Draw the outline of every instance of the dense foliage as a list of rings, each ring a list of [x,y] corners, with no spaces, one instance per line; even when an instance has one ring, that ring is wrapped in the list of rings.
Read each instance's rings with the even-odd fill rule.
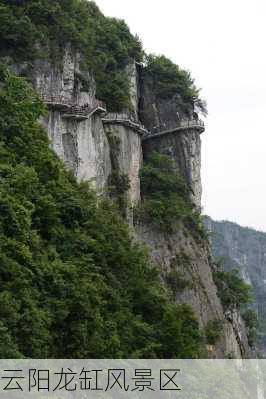
[[[221,269],[214,272],[214,279],[218,290],[218,294],[225,309],[228,310],[240,309],[241,305],[245,305],[252,302],[253,298],[251,294],[252,287],[248,284],[242,279],[238,270],[234,269],[230,271],[225,271]]]
[[[85,183],[79,184],[71,174],[65,171],[64,166],[49,147],[47,135],[37,121],[44,110],[43,104],[23,78],[14,77],[1,65],[0,70],[0,304],[0,358],[19,357],[50,358],[153,357],[198,357],[200,348],[200,336],[197,322],[190,306],[175,304],[160,283],[157,272],[149,265],[145,252],[131,241],[127,225],[123,221],[114,207],[106,200],[98,203],[94,194]]]
[[[125,69],[129,62],[133,60],[141,61],[143,52],[140,40],[131,34],[128,27],[124,21],[113,18],[107,18],[99,10],[94,2],[85,0],[26,0],[12,1],[0,0],[0,55],[10,55],[16,62],[31,61],[37,58],[48,57],[55,62],[61,60],[62,50],[69,44],[84,56],[84,68],[88,68],[93,70],[96,78],[98,98],[106,101],[110,111],[118,111],[129,105],[129,83]]]
[[[158,99],[171,99],[178,95],[182,100],[182,104],[186,106],[186,104],[190,105],[194,109],[204,113],[205,115],[207,112],[206,103],[199,97],[200,91],[196,87],[189,71],[181,69],[180,67],[164,56],[147,55],[146,58],[146,65],[144,71],[145,74],[150,77],[153,84],[153,91]]]
[[[249,344],[252,347],[257,343],[258,331],[259,326],[256,312],[248,306],[255,300],[252,294],[252,286],[244,281],[241,276],[238,269],[234,269],[227,271],[223,270],[221,262],[218,262],[218,269],[214,273],[214,280],[218,290],[218,295],[225,311],[232,311],[236,310],[240,311],[246,325]]]
[[[141,192],[143,196],[143,201],[136,213],[138,218],[152,223],[162,229],[169,232],[173,231],[181,221],[197,236],[204,236],[205,232],[200,215],[193,204],[190,198],[190,191],[184,177],[177,172],[173,160],[168,156],[154,152],[145,162],[143,167],[140,172]]]
[[[248,339],[250,347],[254,347],[258,342],[259,330],[259,323],[257,314],[255,310],[250,308],[247,308],[242,314],[243,319],[244,319],[247,330]]]
[[[223,331],[223,326],[221,321],[219,320],[210,320],[207,324],[206,328],[205,329],[205,335],[207,344],[214,345],[215,345],[222,335]]]
[[[175,295],[186,288],[193,288],[193,284],[185,277],[183,273],[173,268],[172,268],[169,273],[167,273],[164,277],[166,283],[173,293]]]

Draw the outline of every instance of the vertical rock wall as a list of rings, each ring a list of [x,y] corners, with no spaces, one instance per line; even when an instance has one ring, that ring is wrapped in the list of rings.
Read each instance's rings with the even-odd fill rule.
[[[113,123],[104,124],[104,128],[109,141],[112,166],[112,170],[128,176],[130,185],[130,188],[127,194],[129,205],[135,205],[140,199],[140,185],[139,172],[143,162],[142,149],[142,137],[140,133],[125,123],[117,123],[114,119]],[[116,118],[122,120],[124,119],[126,115],[138,122],[139,118],[138,112],[139,108],[139,102],[140,92],[138,66],[133,62],[127,66],[127,73],[129,81],[130,93],[130,109],[125,109],[123,113],[119,114],[116,114]]]
[[[194,238],[189,230],[180,224],[179,228],[172,234],[163,233],[150,225],[142,225],[136,226],[137,236],[140,243],[145,242],[150,252],[152,261],[158,268],[162,274],[163,279],[167,281],[167,277],[171,271],[177,272],[182,279],[183,283],[175,292],[175,296],[177,303],[186,303],[192,306],[196,314],[201,329],[204,332],[209,322],[217,321],[221,322],[222,330],[221,336],[215,345],[207,345],[207,356],[211,358],[219,358],[232,357],[236,358],[249,357],[250,352],[247,339],[245,328],[239,314],[235,314],[229,319],[226,318],[220,301],[217,295],[217,290],[212,276],[213,264],[212,258],[208,244],[203,240],[199,240]]]
[[[111,171],[110,149],[100,116],[95,114],[87,119],[79,120],[72,118],[65,118],[64,108],[59,106],[49,106],[48,117],[41,119],[48,132],[52,147],[58,155],[75,174],[79,180],[89,180],[97,190],[101,190],[105,188]],[[88,71],[86,72],[80,70],[80,55],[67,47],[61,66],[56,66],[47,61],[36,61],[34,72],[32,77],[33,83],[39,92],[43,95],[44,99],[59,98],[64,103],[73,104],[81,106],[86,104],[92,107],[95,102],[95,94],[96,88],[94,80]]]
[[[140,198],[139,170],[142,163],[141,135],[127,126],[112,124],[104,125],[99,114],[94,114],[87,119],[79,120],[64,117],[64,109],[59,107],[55,108],[50,106],[48,116],[41,120],[47,129],[52,147],[58,155],[75,174],[79,180],[91,181],[93,187],[101,191],[107,187],[110,175],[116,168],[120,174],[127,174],[130,180],[130,187],[128,198],[131,203],[136,203]],[[46,99],[61,97],[62,101],[81,106],[85,104],[93,105],[95,101],[95,95],[96,89],[94,79],[88,72],[80,71],[80,54],[74,54],[70,49],[66,49],[65,55],[61,67],[52,65],[48,62],[37,61],[32,78],[33,83],[38,90]],[[138,85],[138,76],[134,63],[128,66],[128,74],[130,82],[130,93],[132,110],[137,120],[139,90]],[[111,162],[116,158],[117,162]]]
[[[133,62],[127,66],[127,73],[129,81],[130,93],[130,101],[132,110],[135,115],[136,118],[138,118],[139,109],[140,93],[140,81],[139,70],[140,66],[139,66],[134,62]]]
[[[176,132],[169,132],[169,133],[148,138],[143,143],[143,148],[144,158],[148,158],[154,151],[170,156],[173,160],[178,172],[182,174],[186,179],[191,190],[191,199],[200,210],[201,204],[201,196],[202,192],[201,179],[201,141],[199,132],[196,130],[190,129]]]
[[[113,170],[116,170],[120,174],[125,174],[128,176],[130,184],[130,188],[128,192],[128,199],[132,205],[140,200],[140,186],[139,173],[142,163],[142,153],[141,138],[140,134],[126,126],[115,124],[109,124],[104,127],[109,141],[111,153]]]
[[[144,158],[148,158],[150,154],[154,151],[168,155],[172,158],[177,169],[186,179],[191,189],[191,199],[200,210],[202,189],[201,184],[201,148],[200,131],[193,129],[176,130],[181,120],[192,120],[196,114],[191,104],[184,103],[178,93],[171,98],[163,98],[158,95],[156,91],[156,84],[151,76],[143,73],[140,80],[141,84],[140,109],[140,118],[150,132],[150,136],[143,142],[143,148]],[[160,134],[163,132],[169,132],[166,134]]]
[[[185,102],[178,93],[171,97],[171,98],[163,96],[163,97],[158,94],[157,85],[151,76],[142,71],[140,80],[140,102],[139,100],[140,107],[139,111],[140,119],[151,133],[157,133],[160,131],[168,129],[175,128],[178,122],[182,119],[191,119],[194,114],[194,110],[191,104]]]

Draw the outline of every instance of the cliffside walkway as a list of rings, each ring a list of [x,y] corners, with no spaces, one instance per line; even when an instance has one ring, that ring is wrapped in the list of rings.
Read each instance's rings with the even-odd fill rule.
[[[148,130],[144,127],[134,115],[135,114],[125,113],[107,113],[102,120],[104,124],[113,124],[122,125],[130,128],[135,131],[141,135],[145,135],[148,134]]]
[[[61,109],[63,110],[68,109],[71,105],[68,99],[61,95],[52,95],[42,94],[40,95],[42,99],[46,104],[49,108],[53,108],[61,110]]]
[[[180,131],[194,129],[192,130],[197,130],[200,134],[204,132],[205,130],[205,126],[203,121],[199,119],[191,119],[189,120],[180,120],[178,124],[175,127],[164,130],[154,133],[150,132],[150,131],[146,134],[144,135],[143,140],[148,140],[153,138]]]
[[[49,108],[57,109],[63,112],[63,117],[68,119],[72,119],[80,121],[90,118],[94,113],[99,113],[104,114],[107,112],[105,103],[97,99],[93,105],[87,104],[82,105],[74,104],[68,99],[63,96],[57,95],[59,96],[52,96],[42,95],[42,98]]]
[[[192,129],[196,130],[201,134],[206,129],[203,121],[199,119],[181,120],[174,127],[159,131],[160,132],[152,132],[147,130],[144,125],[142,125],[134,113],[108,113],[106,105],[103,101],[95,100],[94,104],[87,104],[81,105],[75,104],[69,99],[61,95],[53,96],[45,95],[41,95],[43,100],[47,105],[50,108],[61,111],[63,114],[63,118],[79,121],[89,119],[93,114],[98,113],[102,116],[102,120],[104,124],[113,124],[122,125],[130,128],[143,136],[143,140],[147,140],[164,135],[184,130]]]
[[[81,106],[77,105],[73,105],[64,113],[63,117],[65,118],[78,120],[82,120],[90,118],[93,114],[97,113],[104,114],[107,112],[105,103],[99,100],[96,100],[95,104],[92,105],[94,106],[86,105]]]

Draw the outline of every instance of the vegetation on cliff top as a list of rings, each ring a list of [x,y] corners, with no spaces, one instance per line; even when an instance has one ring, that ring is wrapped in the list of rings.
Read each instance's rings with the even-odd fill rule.
[[[119,111],[130,106],[129,93],[129,81],[126,71],[126,66],[134,60],[140,62],[144,60],[144,53],[140,39],[136,36],[132,35],[126,23],[122,20],[106,17],[102,14],[94,2],[85,0],[2,0],[0,4],[0,56],[11,56],[13,60],[21,64],[25,61],[30,62],[37,58],[49,58],[54,62],[62,61],[62,55],[67,43],[71,44],[73,48],[83,54],[84,63],[83,68],[93,70],[97,85],[97,97],[107,102],[109,111]],[[145,72],[152,75],[156,84],[156,93],[164,98],[177,94],[181,96],[183,102],[204,109],[204,104],[199,97],[199,92],[196,88],[193,80],[188,72],[181,69],[165,57],[148,56]]]
[[[57,63],[62,59],[62,54],[67,44],[71,44],[73,49],[83,54],[84,68],[94,70],[97,86],[97,96],[108,103],[109,111],[116,111],[129,106],[129,82],[125,68],[133,60],[141,61],[143,54],[142,46],[140,40],[131,34],[127,25],[123,20],[105,17],[100,11],[94,2],[83,0],[47,0],[7,1],[3,0],[0,6],[0,41],[1,55],[10,55],[16,62],[32,61],[36,58],[48,58]]]
[[[200,97],[200,89],[197,88],[193,79],[189,71],[181,69],[180,67],[164,56],[147,55],[145,65],[144,74],[149,77],[155,96],[160,100],[164,100],[171,99],[175,97],[178,102],[177,105],[181,106],[186,108],[188,106],[196,111],[202,112],[203,114],[207,114],[207,107],[205,102]],[[181,98],[182,102],[180,105],[180,99]]]
[[[0,287],[0,358],[22,357],[43,358],[115,358],[128,357],[145,358],[198,357],[200,352],[200,336],[197,322],[190,306],[175,304],[170,295],[161,285],[157,272],[150,266],[145,252],[138,246],[132,243],[128,228],[114,207],[107,201],[98,202],[95,195],[85,183],[79,184],[50,149],[47,134],[37,121],[44,110],[43,105],[29,85],[21,78],[12,76],[2,65],[0,71]]]

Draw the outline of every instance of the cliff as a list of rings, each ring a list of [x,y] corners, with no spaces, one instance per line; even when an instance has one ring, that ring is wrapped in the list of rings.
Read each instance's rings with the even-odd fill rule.
[[[200,135],[204,130],[204,126],[199,118],[192,98],[197,98],[197,92],[189,75],[175,66],[170,65],[174,72],[181,76],[180,93],[171,94],[174,88],[169,91],[169,81],[157,91],[152,69],[129,59],[120,73],[129,84],[128,100],[122,109],[109,111],[108,105],[97,99],[96,71],[85,66],[81,49],[65,43],[60,63],[53,62],[48,58],[43,59],[36,57],[30,64],[29,78],[47,106],[47,115],[40,120],[48,133],[52,149],[74,174],[79,181],[89,181],[99,196],[111,194],[114,199],[123,198],[123,211],[130,225],[134,239],[147,247],[152,261],[160,272],[163,285],[169,284],[169,276],[171,272],[181,277],[183,284],[174,283],[174,294],[176,303],[189,304],[194,310],[204,337],[208,357],[249,357],[249,348],[244,324],[238,313],[227,318],[222,307],[213,278],[215,268],[207,238],[200,234],[193,218],[190,224],[181,219],[170,231],[161,230],[152,223],[136,220],[134,210],[142,201],[140,173],[143,164],[148,162],[154,152],[168,156],[172,160],[176,174],[184,178],[189,190],[189,206],[198,221],[201,202],[201,181],[200,176],[201,154],[201,142]],[[208,342],[207,331],[213,323],[219,322],[221,330],[214,341]],[[17,74],[23,75],[23,68],[29,70],[27,62],[22,63],[12,60],[10,64]],[[102,93],[109,80],[108,73],[101,84]]]
[[[242,276],[247,282],[253,286],[255,299],[254,306],[258,314],[260,335],[259,346],[260,356],[265,357],[265,337],[263,332],[265,329],[265,300],[266,262],[265,256],[266,252],[266,233],[249,228],[227,221],[215,221],[210,218],[206,218],[206,226],[212,233],[210,237],[213,253],[216,258],[222,258],[226,269],[229,270],[236,268],[241,271]]]
[[[80,72],[78,55],[67,50],[64,57],[63,68],[60,72],[47,62],[37,62],[34,71],[34,84],[47,103],[49,112],[43,123],[47,129],[52,147],[61,159],[72,169],[79,180],[90,180],[97,191],[104,193],[108,188],[110,178],[114,173],[128,176],[130,185],[127,195],[130,206],[137,204],[141,197],[139,174],[142,164],[154,151],[170,156],[173,160],[177,171],[184,175],[189,186],[192,201],[200,209],[201,191],[200,168],[201,144],[200,135],[203,130],[202,125],[196,123],[191,126],[179,127],[180,120],[171,119],[167,102],[160,110],[150,114],[149,109],[152,103],[151,93],[140,89],[145,87],[145,79],[140,86],[141,67],[132,65],[127,69],[130,76],[132,109],[117,113],[108,113],[108,109],[94,109],[97,103],[95,95],[95,83],[92,75],[83,76],[84,72]],[[149,247],[152,262],[161,270],[163,277],[173,268],[184,276],[192,284],[176,292],[176,302],[191,304],[195,311],[202,330],[206,329],[210,322],[220,320],[223,325],[223,332],[216,345],[207,345],[208,356],[213,357],[244,357],[248,355],[248,347],[243,324],[237,317],[232,323],[225,319],[212,276],[213,263],[208,244],[203,240],[198,241],[187,227],[181,224],[177,230],[168,235],[149,225],[135,224],[136,240]],[[168,123],[161,132],[149,132],[150,128],[158,118]],[[89,90],[82,88],[82,76],[89,83]],[[141,104],[141,110],[137,107]]]

